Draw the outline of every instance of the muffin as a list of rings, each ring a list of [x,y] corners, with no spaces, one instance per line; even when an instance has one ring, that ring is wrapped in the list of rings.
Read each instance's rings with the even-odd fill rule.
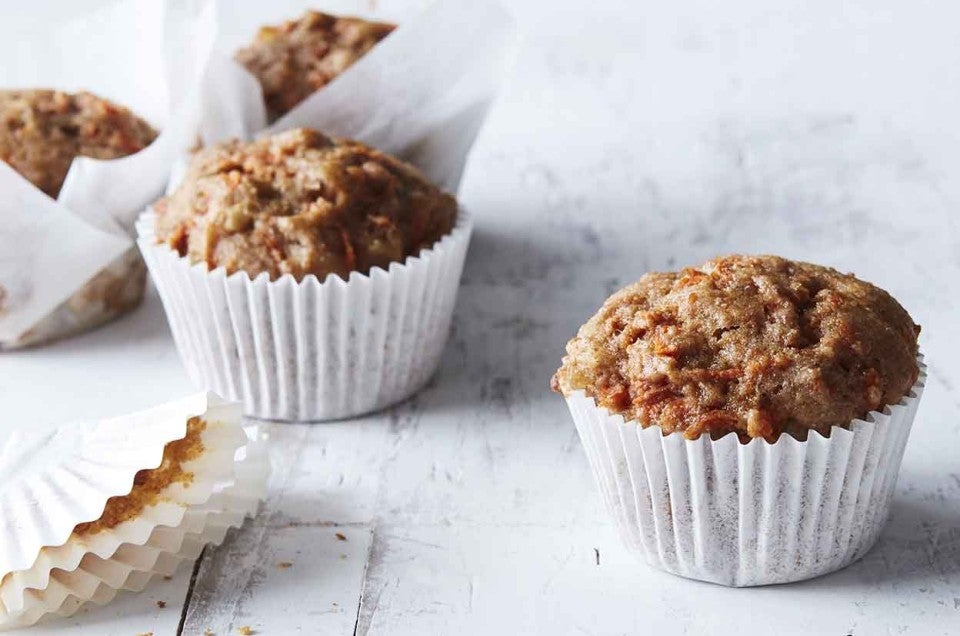
[[[266,272],[272,280],[289,273],[298,281],[311,274],[322,280],[332,273],[347,279],[352,271],[367,273],[374,267],[386,267],[433,245],[453,228],[457,207],[455,199],[432,185],[412,166],[355,141],[332,139],[314,130],[296,129],[248,143],[234,141],[197,152],[179,189],[157,205],[157,237],[193,263],[202,263],[212,270],[223,266],[228,275],[242,270],[253,277]]]
[[[305,421],[339,419],[381,408],[408,397],[425,383],[436,368],[448,332],[470,232],[469,218],[450,196],[429,183],[415,168],[358,142],[333,139],[313,130],[296,129],[247,143],[232,142],[200,151],[193,159],[183,182],[169,197],[158,202],[138,223],[139,243],[161,295],[184,363],[196,384],[243,402],[246,415],[270,419]]]
[[[582,389],[602,406],[644,426],[658,425],[664,433],[679,432],[691,440],[704,433],[716,438],[733,431],[744,441],[758,436],[774,443],[784,431],[803,441],[811,429],[829,437],[830,430],[900,400],[918,379],[917,339],[920,329],[891,295],[870,284],[836,270],[772,256],[729,256],[678,272],[649,274],[611,296],[568,345],[567,355],[552,384],[565,395]]]
[[[875,286],[833,269],[771,256],[728,256],[677,272],[648,274],[610,297],[567,346],[567,352],[551,386],[566,397],[604,495],[628,541],[657,566],[679,574],[732,585],[752,585],[797,580],[835,570],[858,558],[873,544],[886,517],[903,450],[923,384],[917,341],[920,329],[897,301]]]
[[[57,198],[74,158],[85,157],[108,160],[125,157],[143,150],[156,139],[157,133],[148,123],[124,107],[86,92],[72,93],[50,90],[0,90],[0,158],[39,189],[52,198]],[[49,315],[13,342],[1,343],[0,348],[32,345],[68,336],[101,324],[139,305],[143,295],[146,272],[143,262],[134,249],[111,263]]]
[[[314,92],[326,85],[360,58],[394,30],[395,25],[352,17],[340,17],[316,11],[308,11],[298,19],[285,22],[277,26],[265,26],[260,29],[253,43],[237,51],[236,59],[254,75],[261,84],[270,120],[275,120],[285,114]]]
[[[146,122],[125,108],[86,92],[72,94],[53,90],[0,90],[0,158],[50,197],[57,198],[73,160],[80,156],[102,159],[116,159],[136,153],[150,145],[158,133]]]

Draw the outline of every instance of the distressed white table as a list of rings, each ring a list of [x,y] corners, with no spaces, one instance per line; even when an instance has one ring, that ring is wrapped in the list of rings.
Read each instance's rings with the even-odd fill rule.
[[[274,474],[263,513],[189,570],[138,595],[31,630],[35,634],[235,634],[245,625],[259,634],[884,634],[960,634],[960,339],[956,336],[960,293],[960,145],[960,45],[955,4],[874,1],[741,3],[529,0],[512,3],[526,41],[515,72],[475,151],[461,196],[478,218],[453,330],[440,372],[417,398],[386,412],[336,424],[272,426]],[[907,451],[890,523],[874,551],[845,571],[800,584],[741,591],[688,581],[648,569],[623,549],[603,509],[563,402],[546,388],[566,340],[608,293],[646,271],[690,264],[730,251],[774,252],[838,266],[889,288],[923,324],[930,383]],[[46,348],[0,356],[1,429],[111,414],[165,400],[190,391],[153,293],[142,309],[104,330]],[[379,14],[399,18],[417,2],[380,0]],[[341,10],[368,11],[368,1],[317,2]],[[30,5],[80,11],[72,3],[38,0]]]

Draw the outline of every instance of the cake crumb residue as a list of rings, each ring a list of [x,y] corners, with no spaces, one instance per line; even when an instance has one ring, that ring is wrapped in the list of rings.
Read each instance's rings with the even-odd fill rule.
[[[339,532],[338,531],[335,535],[338,540],[342,541],[346,541],[347,537],[343,534]]]
[[[252,636],[257,633],[249,626],[243,626],[237,629],[240,636]]]
[[[285,562],[280,562],[277,564],[277,568],[280,569],[288,569],[292,567],[293,563],[292,562],[284,561]]]
[[[197,416],[188,421],[186,434],[183,438],[169,442],[165,446],[161,463],[157,468],[141,470],[135,475],[133,487],[128,494],[109,498],[101,516],[96,520],[79,524],[74,529],[74,535],[91,535],[114,527],[137,516],[148,506],[157,503],[161,498],[160,493],[171,484],[177,483],[188,485],[193,481],[193,474],[183,469],[183,465],[199,457],[205,450],[200,436],[206,427],[206,422]]]

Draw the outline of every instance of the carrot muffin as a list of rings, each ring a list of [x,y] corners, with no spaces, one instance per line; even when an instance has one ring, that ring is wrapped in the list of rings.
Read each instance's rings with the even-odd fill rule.
[[[224,266],[228,274],[243,270],[253,277],[265,272],[273,279],[289,273],[299,280],[311,274],[322,280],[330,273],[347,279],[352,271],[366,272],[377,266],[385,268],[430,246],[452,230],[457,211],[456,199],[433,186],[412,166],[358,142],[333,139],[310,129],[296,129],[250,142],[235,141],[201,150],[194,156],[182,184],[170,197],[155,204],[157,239],[196,263],[204,263],[211,269]]]
[[[50,197],[57,197],[74,158],[80,156],[102,159],[115,159],[135,153],[147,147],[157,137],[157,132],[147,123],[125,108],[86,92],[72,94],[53,90],[0,90],[0,158]]]
[[[679,432],[692,440],[705,433],[715,438],[732,431],[745,441],[758,436],[773,442],[784,432],[804,441],[811,429],[827,436],[833,426],[847,427],[852,420],[900,401],[918,379],[917,340],[920,329],[890,294],[853,276],[828,268],[771,256],[728,256],[677,272],[648,274],[610,297],[567,346],[567,354],[552,381],[553,389],[566,395],[582,389],[601,406],[646,426],[657,425],[666,433]]]
[[[236,59],[248,69],[261,83],[270,119],[274,120],[286,113],[311,94],[326,85],[393,31],[395,24],[375,22],[353,17],[339,17],[315,11],[309,11],[301,17],[276,26],[265,26],[260,29],[254,42],[236,53]]]

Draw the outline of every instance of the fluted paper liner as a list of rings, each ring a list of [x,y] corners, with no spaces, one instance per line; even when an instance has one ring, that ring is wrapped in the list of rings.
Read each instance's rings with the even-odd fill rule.
[[[219,483],[223,488],[202,505],[186,507],[179,525],[155,527],[144,543],[124,542],[107,559],[88,552],[72,571],[60,568],[50,574],[48,584],[42,589],[18,587],[15,591],[5,590],[4,598],[10,596],[20,599],[16,611],[0,612],[0,628],[30,625],[47,615],[71,616],[88,603],[102,605],[112,601],[120,591],[142,591],[150,582],[158,577],[173,575],[181,564],[194,561],[206,545],[220,545],[229,529],[241,525],[245,518],[254,514],[262,497],[269,469],[264,442],[254,442],[245,447],[246,455],[237,463],[231,480]]]
[[[42,547],[63,545],[77,524],[98,519],[110,497],[128,493],[138,470],[160,466],[165,443],[185,437],[187,419],[202,415],[212,421],[235,420],[234,408],[212,394],[199,394],[150,409],[89,424],[68,425],[49,432],[37,433],[20,430],[11,434],[0,453],[0,534],[4,539],[0,544],[0,572],[12,572],[27,569],[33,565]]]
[[[347,281],[333,274],[321,282],[313,275],[297,283],[290,274],[271,282],[265,273],[252,280],[244,271],[227,276],[223,267],[211,271],[203,264],[194,265],[167,246],[155,242],[153,213],[146,212],[138,222],[139,244],[163,302],[179,353],[194,384],[243,403],[244,414],[265,419],[308,421],[343,418],[383,408],[408,397],[426,383],[438,365],[449,329],[471,230],[469,213],[460,209],[454,230],[432,247],[386,269],[374,268],[369,275],[353,272]]]
[[[75,524],[98,518],[107,500],[104,495],[95,515],[74,511],[72,517],[53,516],[68,525],[68,540],[46,543],[27,568],[1,570],[6,573],[0,581],[0,627],[31,624],[47,613],[70,614],[88,601],[98,603],[110,601],[119,589],[141,590],[153,576],[171,574],[180,562],[196,559],[205,544],[221,542],[227,530],[254,512],[264,489],[268,468],[262,442],[250,442],[239,424],[239,410],[236,405],[226,405],[213,396],[201,395],[122,419],[133,432],[139,423],[144,428],[143,446],[158,446],[160,455],[140,468],[158,466],[165,442],[184,437],[188,417],[199,414],[208,423],[200,435],[205,451],[196,459],[184,463],[184,470],[194,475],[188,485],[173,483],[163,490],[157,500],[133,518],[114,527],[86,535],[71,534]],[[50,458],[64,451],[57,443],[72,440],[80,445],[78,453],[60,459],[59,465],[74,467],[83,463],[76,457],[86,457],[88,462],[107,446],[106,441],[114,421],[87,426],[88,443],[66,434],[39,437],[40,451],[29,448],[18,454],[7,452],[0,458],[0,467],[40,455],[40,464],[57,463]],[[110,490],[116,494],[127,494],[133,477],[119,479],[127,486]],[[77,483],[71,480],[55,490],[70,493]],[[22,498],[9,498],[0,490],[0,503],[20,502]],[[111,464],[100,465],[108,472],[126,475]],[[167,420],[180,421],[178,426],[167,424]],[[35,542],[20,541],[20,545],[31,545]],[[42,474],[59,474],[49,469]]]
[[[924,386],[926,368],[922,364],[918,382],[901,402],[852,422],[849,430],[835,426],[828,438],[812,431],[804,443],[784,434],[773,444],[757,438],[743,445],[733,433],[713,441],[707,434],[691,441],[676,433],[665,435],[655,426],[644,428],[606,410],[580,390],[566,398],[599,488],[626,544],[643,555],[650,565],[678,575],[731,586],[753,586],[802,580],[838,570],[862,557],[875,543],[887,517],[906,442]]]

